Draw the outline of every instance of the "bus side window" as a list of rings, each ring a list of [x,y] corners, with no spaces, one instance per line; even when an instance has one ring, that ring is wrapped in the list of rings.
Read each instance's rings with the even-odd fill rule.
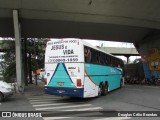
[[[116,61],[114,57],[113,59],[113,67],[118,67],[116,65]]]
[[[96,65],[99,61],[98,58],[99,60],[98,56],[99,58],[98,51],[94,50],[92,50],[92,55],[91,53],[92,59],[92,63],[96,63]]]
[[[96,63],[100,64],[98,63],[100,63],[100,59],[99,55],[100,57],[100,52],[98,51],[96,51],[97,54]]]
[[[119,65],[117,61],[117,59],[115,59],[115,67],[117,67]]]
[[[114,58],[112,56],[110,59],[110,66],[114,66]]]
[[[100,53],[100,57],[99,55],[100,61],[99,59],[100,63],[100,64],[105,65],[105,54],[101,52]]]
[[[108,57],[109,56],[105,55],[105,64],[108,65],[109,64]]]
[[[111,57],[107,55],[106,56],[106,65],[111,65]]]

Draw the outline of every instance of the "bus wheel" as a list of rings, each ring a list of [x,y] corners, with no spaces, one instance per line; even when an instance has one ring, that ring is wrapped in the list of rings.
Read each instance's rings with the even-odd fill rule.
[[[103,90],[102,84],[100,84],[98,90],[98,96],[101,96],[102,94],[102,88]]]
[[[107,83],[103,85],[102,95],[104,96],[107,95],[108,91],[108,84]]]

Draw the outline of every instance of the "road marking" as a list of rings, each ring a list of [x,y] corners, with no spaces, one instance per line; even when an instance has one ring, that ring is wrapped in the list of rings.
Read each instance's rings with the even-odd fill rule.
[[[84,119],[82,118],[87,118],[83,116],[87,116],[89,119],[90,117],[88,116],[90,116],[94,115],[92,116],[98,115],[96,116],[100,115],[98,116],[103,115],[103,114],[99,112],[95,112],[93,113],[82,113],[67,115],[64,116],[66,117],[43,117],[44,120],[55,120],[62,119],[75,118],[75,117],[78,118],[76,117]]]
[[[53,107],[49,107],[37,108],[34,109],[38,110],[43,110],[56,109],[56,110],[59,109],[64,108],[62,109],[66,108],[70,108],[79,107],[87,106],[91,106],[91,104],[85,104],[81,105],[75,105],[65,106]]]
[[[28,98],[29,100],[33,100],[46,99],[60,99],[62,98],[51,97],[53,98],[49,98],[45,97],[47,98]]]
[[[55,101],[59,99],[42,99],[40,100],[28,100],[31,102],[37,102],[40,101],[38,102],[43,101]]]
[[[62,97],[28,97],[28,99],[50,99],[54,98],[58,99],[62,99]]]
[[[110,117],[108,118],[104,117],[106,118],[94,119],[95,120],[123,120],[127,119],[127,120],[132,118],[130,117]]]
[[[113,117],[105,118],[107,117],[103,118],[99,117],[96,119],[95,117],[95,119],[91,117],[88,117],[93,119],[91,120],[120,120],[131,119],[131,117]],[[62,119],[75,118],[73,117],[45,117],[42,119],[47,120],[58,120]],[[87,117],[77,117],[80,119],[80,118],[83,119]],[[83,116],[83,115],[82,114],[82,116]]]
[[[153,88],[157,88],[155,89],[159,88],[160,88],[160,87],[156,86],[152,86],[142,85],[136,85],[136,87],[144,87]],[[130,87],[135,85],[124,85],[127,87]],[[126,87],[123,87],[123,89],[124,88]]]
[[[48,106],[57,105],[55,106],[60,105],[71,104],[73,103],[53,103],[49,104],[44,104],[36,105],[32,105],[33,107],[37,107]],[[81,104],[80,102],[79,104]]]
[[[104,109],[100,107],[92,107],[92,104],[83,104],[86,102],[75,102],[79,105],[74,105],[76,104],[71,102],[64,102],[66,103],[59,101],[58,100],[61,100],[65,98],[63,97],[64,98],[60,97],[52,97],[48,96],[50,97],[43,96],[45,97],[37,96],[39,97],[35,96],[37,97],[29,97],[28,99],[30,103],[35,109],[36,110],[38,111],[43,110],[55,110],[60,112],[75,111],[94,111],[94,112],[93,114],[93,112],[85,113],[78,112],[74,114],[72,114],[62,115],[65,117],[43,117],[44,120],[48,120],[63,119],[73,118],[78,116],[82,116],[95,115],[95,113],[98,113],[99,115],[103,114],[99,112],[95,112],[96,111],[99,111]],[[59,102],[53,102],[57,100],[58,101]]]
[[[125,88],[123,89],[131,90],[140,91],[144,91],[141,89],[136,89],[132,88],[134,89],[130,88]]]
[[[31,102],[29,103],[33,105],[34,103],[34,105],[39,104],[46,104],[44,103],[48,104],[46,103],[50,104],[48,103],[54,103],[51,101],[44,101],[40,102]]]
[[[56,120],[63,119],[74,118],[72,117],[43,117],[44,120]]]
[[[27,98],[30,100],[34,100],[45,99],[61,99],[59,98]]]
[[[34,95],[30,97],[58,97],[62,98],[64,96],[60,96],[50,95],[45,94],[41,95]]]
[[[63,110],[64,111],[92,111],[95,110],[93,111],[98,110],[103,110],[103,108],[99,107],[92,107],[90,108],[85,108],[79,109],[75,109]]]
[[[160,88],[160,87],[154,86],[142,86],[144,87],[157,89]]]
[[[103,115],[103,113],[97,112],[92,112],[88,113],[81,113],[70,115],[67,116],[80,117],[81,117],[88,116],[86,117],[93,116],[97,116],[95,115],[99,116],[97,115]],[[86,110],[86,112],[87,112],[87,111]]]
[[[143,89],[139,88],[125,88],[123,89],[132,90],[139,91],[143,91]],[[143,86],[144,88],[148,88],[159,89],[159,87],[149,86]],[[141,87],[142,87],[142,86],[141,85]]]

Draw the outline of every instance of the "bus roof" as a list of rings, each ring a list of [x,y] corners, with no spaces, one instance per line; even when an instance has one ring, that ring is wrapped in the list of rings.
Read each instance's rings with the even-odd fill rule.
[[[54,39],[52,39],[49,41],[47,43],[51,41],[53,41],[62,39],[63,40],[70,40],[70,39],[82,41],[83,45],[87,46],[91,48],[104,53],[108,55],[118,59],[121,60],[123,60],[115,56],[100,49],[95,46],[94,46],[89,43],[83,40],[87,40],[86,39],[72,38],[59,38],[59,39],[57,38]]]

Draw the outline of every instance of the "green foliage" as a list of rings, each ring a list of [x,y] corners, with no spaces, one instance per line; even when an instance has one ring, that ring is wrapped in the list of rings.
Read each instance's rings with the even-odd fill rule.
[[[16,62],[14,61],[10,63],[6,68],[3,73],[4,79],[4,81],[9,82],[14,82],[14,81],[16,77]]]
[[[6,41],[8,40],[6,40],[2,42],[1,41],[0,45],[4,50],[5,48],[5,53],[3,59],[4,57],[4,61],[1,61],[0,64],[3,70],[3,76],[5,81],[8,82],[12,82],[16,77],[16,71],[15,48],[15,41],[13,40]],[[44,49],[48,40],[46,37],[46,39],[40,38],[41,39],[35,38],[31,38],[33,39],[27,39],[26,43],[27,45],[26,53],[31,55],[31,70],[34,71],[38,68],[44,68],[44,53],[45,53]],[[25,44],[24,40],[22,40],[22,62],[24,62],[25,58],[24,52],[24,48]],[[27,63],[27,65],[29,68],[28,61],[29,58],[28,57],[26,61]]]
[[[45,50],[46,42],[50,39],[44,38],[33,38],[35,39],[28,40],[27,45],[27,53],[31,53],[32,57],[31,55],[32,61],[32,71],[35,71],[35,69],[42,68],[44,68],[44,58]]]
[[[8,82],[12,82],[13,80],[14,78],[15,80],[16,75],[16,71],[15,56],[15,42],[12,40],[9,41],[7,40],[4,41],[3,40],[0,44],[3,50],[4,49],[5,51],[3,57],[4,61],[3,59],[0,63],[2,69],[2,73],[4,81]]]

